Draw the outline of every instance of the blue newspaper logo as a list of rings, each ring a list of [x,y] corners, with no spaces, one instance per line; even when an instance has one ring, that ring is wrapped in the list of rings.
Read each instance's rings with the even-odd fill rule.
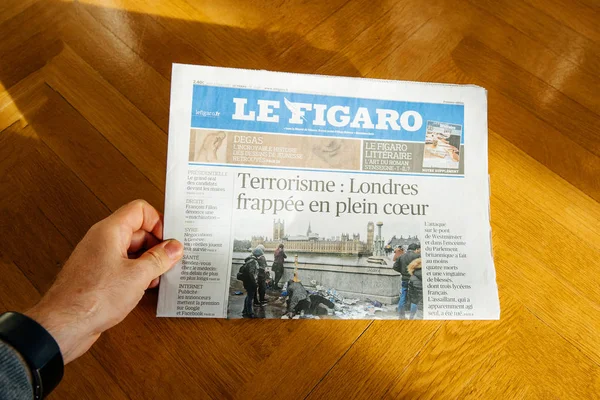
[[[428,120],[442,121],[446,123],[464,126],[464,106],[460,104],[444,104],[409,102],[307,94],[236,88],[195,85],[193,92],[193,108],[191,126],[195,128],[206,128],[241,131],[283,133],[294,134],[424,142]]]

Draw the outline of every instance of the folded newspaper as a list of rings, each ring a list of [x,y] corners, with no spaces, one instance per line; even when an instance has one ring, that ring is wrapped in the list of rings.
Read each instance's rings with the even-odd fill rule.
[[[499,319],[500,310],[491,245],[487,148],[487,99],[485,89],[470,85],[452,85],[295,74],[174,64],[173,69],[168,151],[164,236],[184,242],[184,259],[161,278],[157,315],[167,317],[338,319]]]

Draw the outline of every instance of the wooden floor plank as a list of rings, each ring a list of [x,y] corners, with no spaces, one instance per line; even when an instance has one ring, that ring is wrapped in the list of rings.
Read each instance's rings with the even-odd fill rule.
[[[499,0],[469,0],[475,5],[502,19],[535,40],[541,43],[556,53],[576,63],[594,75],[600,69],[600,44],[593,41],[579,34],[559,21],[523,1]]]
[[[0,76],[2,80],[2,86],[7,89],[44,66],[48,61],[58,54],[62,49],[62,42],[57,38],[44,32],[39,32],[14,48],[3,49],[1,57],[3,62],[0,65]]]
[[[497,179],[492,179],[492,185],[502,185],[503,190],[515,192],[512,198],[517,203],[521,197],[537,205],[544,196],[552,196],[553,202],[544,203],[543,211],[557,223],[574,234],[587,245],[600,251],[600,225],[592,223],[600,220],[600,209],[597,202],[583,194],[569,183],[522,153],[516,156],[507,157],[508,153],[520,152],[504,138],[494,132],[490,136],[491,149],[490,154],[490,169],[500,176],[509,176],[511,180]],[[538,178],[533,181],[532,176],[536,176]],[[517,190],[523,187],[527,190]]]
[[[0,306],[3,312],[7,310],[24,310],[33,307],[39,300],[41,296],[35,288],[12,261],[0,259],[0,269],[3,279],[0,280],[1,293],[15,292],[13,296],[4,296],[0,297]]]
[[[55,57],[44,69],[46,80],[51,87],[57,91],[72,105],[92,124],[124,155],[159,188],[164,188],[166,161],[166,149],[167,137],[165,133],[142,113],[86,63],[73,51],[73,50],[65,46],[59,56]]]
[[[536,8],[540,12],[545,13],[582,35],[596,42],[600,42],[600,27],[598,23],[600,20],[600,9],[596,8],[582,1],[576,0],[566,2],[555,0],[524,0],[529,4]]]
[[[4,190],[15,193],[10,202],[1,202],[3,211],[0,226],[13,226],[11,230],[3,230],[3,236],[6,240],[15,235],[7,251],[11,260],[34,275],[41,274],[39,278],[34,279],[26,274],[42,293],[52,284],[56,272],[70,250],[83,236],[89,227],[97,221],[98,215],[108,216],[108,211],[81,182],[39,138],[31,124],[22,129],[5,130],[2,134],[2,158],[11,161],[6,167],[2,182]],[[55,243],[44,238],[42,225],[61,238]],[[34,243],[36,250],[31,252],[24,246],[18,246],[16,238]],[[15,205],[25,201],[34,210],[27,212],[25,206],[16,210],[12,209]],[[40,217],[40,227],[36,229],[36,219]],[[27,241],[27,234],[36,234],[32,237]],[[44,261],[43,255],[53,256]],[[54,183],[47,186],[43,183],[50,181]],[[72,199],[77,197],[76,203]]]
[[[129,13],[123,9],[96,7],[83,4],[78,6],[86,11],[148,64],[164,77],[170,81],[172,63],[184,63],[204,65],[214,65],[213,60],[184,40],[173,34],[158,21],[162,19],[147,14],[139,13]]]
[[[391,383],[391,387],[381,398],[391,399],[420,397],[433,399],[439,397],[458,398],[459,393],[469,386],[470,382],[480,374],[485,374],[489,368],[502,359],[505,348],[510,337],[510,331],[506,329],[501,329],[498,325],[505,323],[512,325],[513,312],[502,297],[502,322],[485,322],[474,325],[469,322],[446,322],[412,363]]]
[[[61,37],[74,52],[96,71],[112,86],[122,94],[135,106],[166,133],[168,129],[168,118],[170,86],[169,80],[162,76],[134,53],[130,48],[93,18],[80,3],[75,3],[68,11],[66,20],[61,29]]]
[[[340,74],[349,76],[353,75],[353,69],[347,68],[350,64],[358,69],[359,74],[354,75],[363,76],[367,74],[385,58],[399,47],[428,21],[441,12],[442,8],[433,2],[426,8],[416,7],[417,1],[403,1],[397,3],[388,11],[375,20],[355,38],[348,43],[341,43],[336,54],[317,68],[315,72],[325,74]],[[326,37],[322,37],[325,42]]]
[[[551,170],[568,181],[572,184],[597,201],[600,201],[600,178],[597,174],[600,162],[599,158],[584,147],[565,137],[550,124],[528,113],[526,109],[514,103],[506,96],[496,91],[489,90],[489,103],[495,105],[501,111],[489,115],[489,127],[496,132],[501,132],[503,136],[516,146],[544,164]]]
[[[154,326],[150,328],[146,322],[150,316],[138,308],[116,327],[102,335],[96,344],[92,349],[92,353],[107,370],[114,373],[124,391],[131,399],[166,398],[176,399],[181,398],[210,398],[207,392],[211,390],[211,384],[198,371],[198,365],[204,361],[196,357],[196,364],[186,364],[182,359],[182,353],[170,352],[171,340],[168,335],[160,335],[161,331]],[[205,345],[200,338],[194,338],[198,346]],[[217,367],[211,363],[210,368]]]
[[[13,203],[9,207],[3,205],[0,215],[0,225],[11,230],[3,230],[0,237],[7,243],[3,251],[3,255],[13,261],[32,283],[40,293],[44,293],[50,286],[59,270],[61,264],[66,260],[72,249],[54,226],[33,203],[23,203],[22,197],[17,197],[20,201]],[[7,190],[15,190],[15,188],[7,185],[5,180],[2,185]],[[23,243],[31,244],[35,251],[23,245]],[[9,169],[9,173],[14,171]]]
[[[381,398],[390,388],[402,373],[427,345],[436,332],[442,327],[443,323],[438,321],[416,324],[409,324],[398,322],[387,322],[375,321],[372,326],[352,347],[310,394],[307,399],[354,398]]]
[[[145,176],[117,149],[103,136],[58,93],[45,84],[34,96],[47,98],[46,104],[34,115],[30,119],[30,125],[40,139],[44,141],[92,192],[100,201],[113,211],[122,205],[138,198],[144,198],[158,209],[162,210],[164,197],[161,188],[157,187]],[[79,133],[70,137],[64,135],[65,130]],[[28,103],[27,97],[21,100]]]
[[[36,112],[45,103],[46,99],[44,96],[32,96],[31,94],[40,88],[44,83],[42,75],[38,70],[10,88],[0,92],[0,132],[17,122],[19,122],[21,128],[25,127],[30,116]],[[28,97],[26,102],[21,99]]]
[[[391,399],[420,397],[426,399],[439,398],[502,398],[506,396],[512,398],[592,398],[600,388],[598,365],[577,352],[556,333],[548,329],[544,324],[521,305],[510,299],[503,298],[503,320],[499,322],[474,323],[470,322],[447,322],[420,355],[399,378],[384,398]],[[553,376],[555,379],[550,388],[543,377]],[[516,390],[506,393],[506,387],[513,386]],[[490,380],[491,372],[501,380]],[[520,360],[517,366],[509,360]],[[535,365],[536,373],[530,370]]]
[[[596,202],[582,198],[581,209],[572,202],[564,212],[571,214],[586,213],[587,225],[592,229],[592,239],[586,244],[585,232],[578,231],[577,224],[582,223],[574,218],[561,217],[561,225],[548,222],[556,216],[553,209],[546,210],[545,205],[536,194],[536,190],[527,191],[529,186],[555,187],[559,189],[568,186],[567,182],[557,183],[547,175],[534,174],[535,164],[518,171],[529,175],[511,182],[512,187],[505,184],[513,177],[504,175],[505,180],[492,180],[492,227],[495,232],[494,241],[498,283],[504,283],[504,290],[523,301],[532,312],[600,365],[600,346],[594,338],[600,334],[600,293],[597,288],[600,277],[597,273],[598,245],[593,239],[598,234],[600,223],[598,216],[600,205]],[[494,143],[500,154],[490,158],[491,173],[498,166],[500,172],[519,173],[513,167],[512,157],[531,164],[535,162],[495,135]],[[565,264],[554,250],[555,245],[562,249],[560,254],[569,254],[573,264],[588,271],[581,274],[564,274]],[[573,306],[582,311],[586,319],[572,317]],[[546,226],[544,230],[534,229],[539,226]],[[592,213],[587,215],[587,208],[592,208]],[[518,259],[511,254],[518,251]],[[575,191],[570,197],[579,197]],[[514,278],[517,269],[519,279]],[[575,226],[568,230],[565,225]],[[520,196],[513,195],[518,191]]]
[[[16,16],[21,14],[29,7],[33,4],[39,0],[4,0],[0,5],[0,24]]]
[[[43,31],[52,31],[52,27],[60,21],[63,4],[53,1],[25,0],[7,0],[0,3],[0,7],[5,7],[4,11],[0,8],[0,31],[3,35],[0,41],[0,53],[5,53],[6,49],[13,48],[29,39],[33,36]]]
[[[197,50],[208,56],[213,62],[222,66],[253,68],[263,68],[287,47],[299,40],[305,32],[313,27],[312,23],[317,23],[345,3],[344,0],[307,4],[297,3],[292,5],[294,9],[302,9],[303,18],[296,18],[294,13],[287,12],[285,3],[278,7],[273,7],[255,2],[248,3],[254,9],[263,7],[270,10],[266,13],[254,12],[255,22],[250,26],[245,26],[246,18],[243,14],[223,25],[213,22],[205,14],[195,22],[186,17],[199,13],[202,9],[202,5],[195,6],[188,3],[174,0],[163,1],[152,6],[135,0],[122,0],[122,4],[127,7],[133,7],[137,10],[146,10],[173,34],[191,44]],[[284,26],[285,30],[279,31],[276,26]],[[311,21],[310,25],[305,24],[306,20]]]
[[[353,42],[355,38],[395,7],[398,1],[384,1],[375,3],[363,0],[347,2],[325,20],[318,24],[300,40],[295,42],[278,56],[277,63],[279,69],[297,72],[313,72],[317,70],[341,49]],[[311,50],[315,48],[328,50],[328,52],[321,51],[316,53]],[[371,12],[365,15],[364,7],[371,7]]]
[[[455,31],[443,14],[429,20],[405,41],[365,74],[366,77],[392,79],[400,74],[403,80],[415,80],[436,63],[447,56],[463,38],[462,33]],[[426,46],[428,51],[421,51]]]
[[[247,396],[255,398],[281,396],[288,398],[299,399],[306,398],[320,378],[326,375],[338,360],[369,326],[369,321],[335,321],[328,327],[323,327],[319,321],[308,321],[293,332],[286,335],[286,340],[281,342],[267,359],[256,364],[260,366],[253,379],[237,387],[234,398],[243,398]],[[268,378],[269,385],[256,385],[256,381],[266,379],[261,376],[265,371],[278,371]],[[261,327],[262,334],[267,334],[271,331]],[[262,323],[258,320],[254,325]],[[235,324],[231,320],[230,325]],[[297,345],[303,343],[302,347]]]

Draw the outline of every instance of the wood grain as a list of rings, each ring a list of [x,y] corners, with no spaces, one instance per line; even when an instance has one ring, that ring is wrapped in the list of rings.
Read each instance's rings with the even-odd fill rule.
[[[163,209],[171,64],[175,62],[364,77],[480,84],[489,91],[489,160],[494,251],[502,311],[500,322],[469,322],[269,321],[174,320],[155,318],[156,292],[149,292],[135,311],[119,325],[102,336],[90,352],[67,367],[65,379],[51,399],[181,399],[304,398],[577,399],[600,398],[600,80],[600,3],[596,0],[433,0],[426,3],[414,0],[304,2],[141,0],[100,1],[6,0],[0,4],[0,250],[0,310],[26,310],[47,290],[69,253],[91,225],[131,199],[143,197],[159,209]]]

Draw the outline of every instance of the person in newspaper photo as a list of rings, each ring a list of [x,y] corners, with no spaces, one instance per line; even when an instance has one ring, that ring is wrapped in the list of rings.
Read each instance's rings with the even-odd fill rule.
[[[254,299],[256,295],[258,285],[257,281],[258,275],[258,269],[259,265],[258,258],[264,255],[263,250],[257,247],[253,250],[252,254],[245,259],[238,275],[238,279],[242,280],[244,289],[246,290],[246,297],[244,302],[244,306],[242,314],[243,318],[254,318],[255,316],[253,308]]]
[[[408,265],[408,271],[411,276],[409,280],[408,289],[408,299],[410,303],[410,315],[409,319],[423,319],[423,295],[422,272],[422,258],[417,258]]]
[[[413,243],[408,246],[408,251],[404,254],[398,257],[394,263],[393,268],[395,271],[401,273],[402,277],[401,287],[401,291],[398,306],[399,319],[405,319],[405,315],[408,307],[410,307],[410,304],[408,300],[408,292],[409,282],[411,275],[408,270],[409,264],[414,260],[421,257],[420,252],[420,244],[416,243]]]
[[[394,255],[392,261],[396,262],[397,259],[404,254],[405,254],[405,250],[404,250],[403,246],[399,245],[394,250]]]
[[[255,248],[260,250],[263,253],[259,256],[256,256],[258,261],[257,284],[257,290],[254,296],[254,306],[264,306],[267,302],[265,298],[266,290],[266,283],[267,275],[266,271],[267,263],[264,253],[265,249],[264,245],[260,244]]]
[[[274,259],[273,263],[272,268],[275,274],[273,286],[274,290],[280,290],[279,286],[279,282],[284,272],[284,261],[287,257],[287,256],[284,250],[284,243],[280,243],[274,254]]]
[[[297,271],[287,285],[287,298],[286,302],[287,306],[286,314],[281,318],[286,318],[291,319],[297,315],[307,314],[312,315],[327,314],[327,309],[320,306],[322,305],[330,309],[334,309],[334,303],[322,296],[317,294],[310,294],[298,277]]]

